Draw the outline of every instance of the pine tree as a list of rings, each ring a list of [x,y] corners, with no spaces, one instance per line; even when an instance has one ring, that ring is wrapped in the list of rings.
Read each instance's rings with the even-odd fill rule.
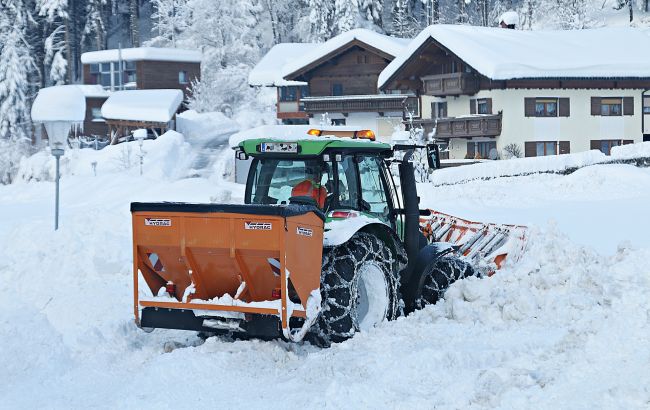
[[[81,42],[84,43],[89,36],[94,36],[95,42],[94,47],[98,50],[103,50],[106,46],[106,25],[104,17],[103,8],[106,6],[107,0],[87,0],[86,10],[86,17]]]
[[[410,38],[414,36],[418,30],[417,21],[412,15],[408,0],[396,0],[393,10],[392,29],[391,34],[397,37]]]
[[[309,0],[309,8],[310,10],[309,21],[311,28],[312,40],[319,42],[329,40],[334,34],[333,26],[334,22],[334,4],[333,0]]]
[[[357,0],[336,0],[335,3],[334,16],[334,20],[336,23],[336,34],[340,34],[356,28],[359,20],[359,10]]]
[[[362,14],[365,15],[366,20],[370,21],[376,25],[380,28],[383,28],[383,20],[382,18],[384,2],[383,0],[359,0],[359,7]]]

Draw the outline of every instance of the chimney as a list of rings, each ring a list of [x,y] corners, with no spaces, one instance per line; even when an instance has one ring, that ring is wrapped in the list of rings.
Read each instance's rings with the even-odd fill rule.
[[[505,11],[501,16],[499,20],[499,26],[502,28],[511,29],[515,29],[517,24],[518,24],[519,20],[518,14],[514,11]]]

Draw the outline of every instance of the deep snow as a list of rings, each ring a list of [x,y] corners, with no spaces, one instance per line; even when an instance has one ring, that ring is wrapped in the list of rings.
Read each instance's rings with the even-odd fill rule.
[[[209,408],[228,406],[278,408],[290,406],[345,408],[648,408],[650,404],[650,273],[646,267],[650,249],[644,212],[650,206],[650,170],[626,165],[600,165],[588,167],[567,176],[541,175],[470,182],[457,185],[419,187],[424,205],[472,219],[524,222],[532,226],[528,250],[516,266],[508,265],[491,278],[466,280],[454,285],[442,302],[321,351],[309,345],[210,338],[204,343],[191,332],[157,330],[147,335],[132,323],[130,201],[242,202],[243,187],[223,180],[230,176],[232,151],[225,151],[203,178],[187,178],[197,147],[173,132],[156,141],[146,141],[145,174],[141,177],[135,164],[128,167],[120,159],[129,146],[137,153],[137,143],[127,143],[98,152],[84,150],[65,153],[71,161],[63,168],[61,229],[52,232],[53,187],[49,157],[35,157],[24,163],[21,175],[28,181],[0,187],[0,345],[0,394],[5,408],[143,408]],[[96,177],[89,163],[98,162]]]

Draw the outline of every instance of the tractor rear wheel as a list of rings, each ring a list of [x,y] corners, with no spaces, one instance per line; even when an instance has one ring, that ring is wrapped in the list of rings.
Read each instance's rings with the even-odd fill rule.
[[[469,263],[457,257],[451,256],[444,256],[434,261],[426,267],[420,279],[417,297],[415,301],[415,309],[421,309],[427,305],[434,304],[443,297],[450,285],[458,280],[475,275],[475,270]]]
[[[320,315],[310,331],[308,338],[311,342],[323,347],[350,339],[357,331],[367,331],[383,321],[393,319],[397,316],[399,307],[398,286],[398,275],[394,270],[395,263],[391,250],[378,238],[370,234],[361,232],[356,234],[346,243],[333,248],[324,249],[321,282],[322,309]]]

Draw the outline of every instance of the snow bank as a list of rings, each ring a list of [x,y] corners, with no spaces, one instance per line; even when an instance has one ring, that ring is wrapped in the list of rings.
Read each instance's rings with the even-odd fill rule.
[[[585,78],[589,77],[608,78],[650,77],[650,34],[646,29],[630,28],[603,28],[579,30],[539,31],[508,30],[499,28],[441,24],[427,27],[409,44],[405,51],[392,61],[381,73],[378,80],[378,87],[383,88],[395,73],[406,64],[423,45],[432,38],[480,73],[494,80],[502,80],[520,78]],[[635,44],[634,52],[620,44]]]
[[[307,133],[314,126],[308,125],[264,125],[236,133],[231,136],[229,140],[229,145],[233,148],[237,147],[242,142],[249,139],[262,138],[276,138],[288,141],[302,139],[306,139],[309,137]]]
[[[32,122],[74,122],[79,123],[84,121],[86,112],[85,97],[81,89],[75,85],[65,85],[61,86],[53,86],[40,89],[32,106],[31,113]]]
[[[121,58],[123,61],[140,61],[144,60],[155,61],[194,62],[199,63],[202,61],[202,53],[196,50],[192,50],[172,48],[142,47],[138,48],[127,48],[119,50],[115,49],[87,52],[81,55],[81,63],[88,64],[117,61]]]
[[[106,147],[98,151],[91,149],[77,149],[67,150],[65,154],[61,159],[61,173],[64,178],[71,176],[94,176],[96,171],[97,175],[120,173],[139,175],[139,154],[140,150],[138,141],[134,141]],[[184,175],[191,160],[191,151],[182,134],[174,131],[169,131],[154,140],[143,140],[144,162],[143,167],[144,175],[152,178],[171,179]],[[16,180],[27,181],[53,181],[55,173],[55,160],[47,151],[42,151],[30,157],[22,159],[17,174]],[[95,171],[92,169],[95,162]]]
[[[485,179],[510,176],[525,175],[537,173],[561,173],[591,165],[640,158],[650,158],[650,143],[644,142],[617,147],[613,147],[610,157],[597,150],[593,150],[579,153],[539,157],[517,158],[506,160],[488,161],[466,166],[442,169],[435,171],[432,175],[432,181],[434,185],[451,184],[478,179]]]
[[[103,105],[101,109],[102,117],[109,119],[121,120],[142,121],[161,123],[166,123],[170,121],[179,108],[183,100],[183,94],[181,90],[162,89],[158,90],[129,90],[113,92]]]
[[[176,129],[187,138],[191,138],[206,139],[221,135],[226,135],[237,131],[241,128],[237,123],[220,112],[213,112],[199,113],[193,110],[189,110],[177,115],[176,124]]]

